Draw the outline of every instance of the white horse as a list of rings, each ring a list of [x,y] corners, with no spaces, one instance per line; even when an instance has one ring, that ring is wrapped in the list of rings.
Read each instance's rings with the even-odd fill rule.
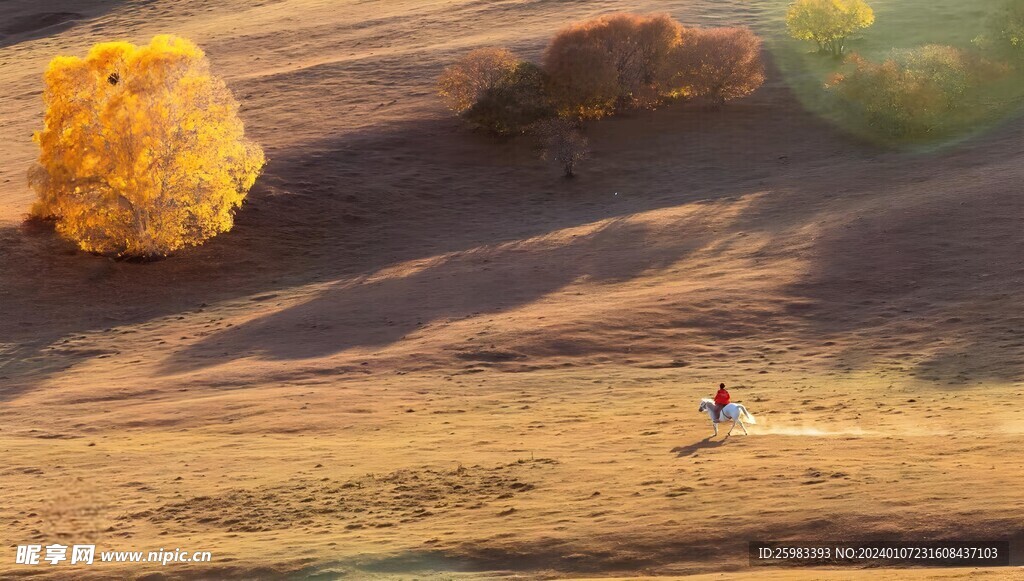
[[[732,420],[732,425],[726,436],[730,435],[732,431],[738,423],[743,430],[744,434],[748,435],[746,428],[741,419],[741,416],[746,419],[752,425],[756,424],[756,419],[742,404],[730,403],[723,407],[721,411],[719,420]],[[714,436],[718,436],[718,422],[714,417],[714,411],[715,405],[713,400],[708,398],[703,398],[698,409],[699,412],[707,413],[712,423],[714,430]]]

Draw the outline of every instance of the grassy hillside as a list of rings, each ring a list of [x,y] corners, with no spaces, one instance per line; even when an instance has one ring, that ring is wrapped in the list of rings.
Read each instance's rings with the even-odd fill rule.
[[[998,536],[1022,545],[1020,468],[1013,464],[1024,432],[1024,407],[993,405],[1024,396],[1024,342],[1020,123],[1010,117],[939,148],[911,151],[878,147],[845,132],[816,107],[821,59],[782,36],[778,1],[351,1],[286,0],[262,2],[110,3],[92,10],[48,3],[44,12],[80,13],[52,31],[38,3],[11,3],[23,29],[0,43],[0,315],[1,486],[0,575],[89,579],[163,574],[171,578],[524,578],[747,573],[746,541],[753,538],[929,539]],[[29,134],[41,123],[39,74],[54,54],[81,54],[94,42],[117,37],[139,42],[166,31],[196,40],[239,98],[248,134],[265,146],[270,161],[229,233],[162,261],[139,264],[83,254],[22,218],[32,198],[23,174],[36,153]],[[572,20],[621,9],[668,11],[686,23],[751,25],[768,38],[777,65],[760,91],[717,112],[694,103],[635,113],[586,126],[594,153],[574,181],[563,180],[522,140],[496,142],[452,120],[433,95],[435,75],[457,55],[473,47],[500,43],[536,59],[553,31]],[[856,48],[878,55],[899,43],[969,41],[977,4],[877,1],[878,23]],[[15,544],[89,541],[107,549],[148,551],[171,546],[214,553],[211,564],[26,568],[14,564]],[[724,380],[759,419],[750,436],[716,440],[696,404]],[[777,575],[817,578],[818,572],[784,571]],[[1000,574],[957,570],[952,577]]]

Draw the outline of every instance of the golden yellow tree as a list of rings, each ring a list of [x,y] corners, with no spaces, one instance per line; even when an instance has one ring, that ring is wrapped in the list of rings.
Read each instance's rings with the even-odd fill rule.
[[[789,7],[786,18],[787,26],[792,37],[801,40],[813,40],[817,44],[819,51],[831,53],[836,56],[842,55],[846,47],[846,40],[858,30],[871,26],[875,19],[873,9],[863,0],[795,0]]]
[[[39,196],[31,212],[37,217],[55,220],[57,231],[86,251],[124,256],[161,256],[190,245],[196,245],[232,227],[234,210],[239,207],[266,162],[261,147],[245,138],[237,103],[221,78],[213,75],[203,51],[187,39],[162,34],[143,47],[123,42],[96,44],[85,58],[59,56],[52,60],[44,74],[44,128],[33,136],[41,148],[39,160],[29,171],[29,182]]]

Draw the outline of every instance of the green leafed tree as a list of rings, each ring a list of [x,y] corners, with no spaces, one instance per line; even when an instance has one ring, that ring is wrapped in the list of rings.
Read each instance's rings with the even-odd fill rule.
[[[967,106],[965,95],[974,81],[970,73],[980,68],[960,50],[949,46],[927,45],[922,47],[894,51],[890,57],[881,62],[873,62],[854,54],[847,58],[850,70],[836,75],[827,86],[863,116],[865,121],[876,131],[885,136],[901,138],[924,135],[937,130],[957,117],[958,112]]]

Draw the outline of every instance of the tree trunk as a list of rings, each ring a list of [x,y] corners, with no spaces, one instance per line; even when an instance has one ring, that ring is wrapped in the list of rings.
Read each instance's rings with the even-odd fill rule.
[[[709,95],[709,99],[711,106],[712,111],[720,111],[726,102],[725,98],[722,94],[722,90],[719,88],[715,88]]]

